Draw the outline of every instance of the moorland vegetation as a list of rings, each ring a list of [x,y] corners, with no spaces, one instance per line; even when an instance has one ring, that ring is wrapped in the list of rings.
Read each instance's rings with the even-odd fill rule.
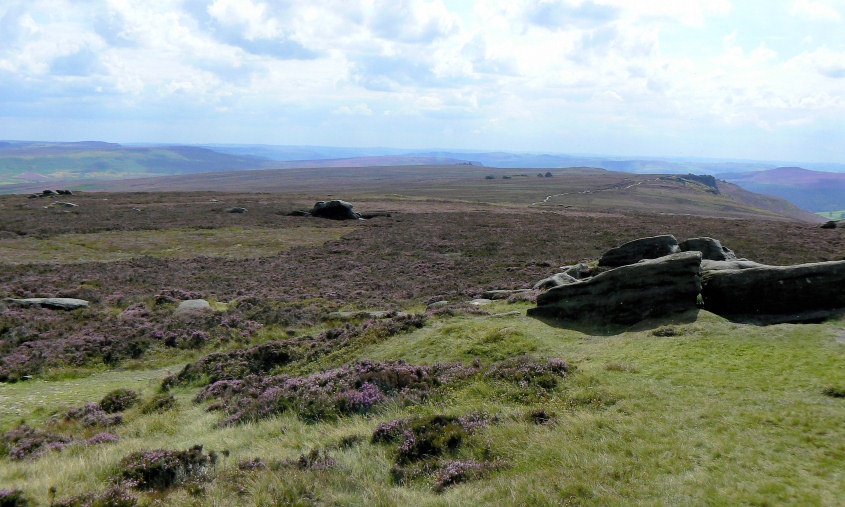
[[[450,200],[367,196],[354,199],[357,211],[375,213],[372,219],[338,222],[287,214],[313,205],[312,195],[211,193],[85,194],[74,195],[75,209],[43,208],[45,202],[19,195],[0,197],[0,295],[7,297],[69,297],[89,300],[89,307],[65,311],[0,302],[0,501],[7,505],[108,505],[507,504],[835,504],[843,495],[845,388],[845,321],[840,316],[812,324],[749,325],[701,311],[691,316],[645,321],[606,333],[588,333],[526,317],[537,290],[482,304],[470,304],[487,290],[528,288],[561,265],[596,262],[604,251],[635,238],[671,233],[680,238],[716,237],[738,254],[769,265],[845,259],[845,232],[778,217],[728,218],[575,207],[506,205]],[[176,311],[182,300],[208,300],[207,310]],[[232,240],[226,249],[212,246],[230,236],[263,238],[255,242]],[[170,246],[156,249],[143,246],[152,237]],[[232,205],[245,208],[246,213],[225,213]],[[385,310],[377,318],[360,310]]]

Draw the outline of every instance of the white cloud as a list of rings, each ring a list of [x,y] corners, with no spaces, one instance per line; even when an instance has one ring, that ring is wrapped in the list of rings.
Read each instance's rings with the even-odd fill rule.
[[[373,112],[366,103],[362,103],[352,106],[344,105],[332,111],[336,114],[344,115],[361,116],[371,116]]]
[[[820,0],[796,0],[791,9],[791,14],[798,15],[814,21],[831,21],[836,22],[841,21],[841,17],[838,11],[832,6]]]
[[[209,14],[223,24],[241,25],[245,31],[244,35],[248,40],[277,38],[282,36],[283,32],[278,21],[268,16],[268,8],[266,3],[249,0],[215,0],[207,9]]]

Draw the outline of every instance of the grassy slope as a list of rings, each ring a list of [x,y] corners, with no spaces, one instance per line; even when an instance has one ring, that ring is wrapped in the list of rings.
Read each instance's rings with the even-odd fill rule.
[[[676,326],[679,336],[658,337],[644,331],[598,337],[551,327],[523,316],[504,318],[458,317],[436,322],[410,335],[398,336],[364,350],[360,357],[405,359],[420,362],[506,357],[528,352],[537,355],[569,358],[578,370],[546,399],[525,399],[518,389],[478,381],[453,391],[441,401],[412,408],[387,407],[370,418],[356,416],[333,423],[307,424],[288,416],[232,428],[216,427],[217,416],[189,402],[196,389],[178,389],[179,409],[160,415],[127,414],[128,422],[117,430],[123,441],[108,446],[69,450],[33,461],[0,464],[0,482],[20,486],[46,501],[49,486],[57,486],[59,497],[102,486],[110,468],[122,456],[137,448],[183,448],[200,442],[210,449],[232,453],[218,468],[217,478],[206,486],[204,504],[227,505],[237,487],[245,487],[244,504],[268,504],[286,495],[306,493],[323,503],[444,505],[581,503],[591,505],[620,504],[835,504],[843,492],[842,464],[845,459],[845,403],[820,394],[824,385],[845,383],[845,375],[838,366],[845,357],[845,346],[834,341],[845,325],[843,320],[818,325],[740,326],[703,312],[695,322]],[[465,413],[478,409],[499,415],[504,421],[485,430],[482,436],[512,467],[485,480],[454,486],[441,495],[420,487],[398,487],[389,482],[390,452],[365,440],[378,422],[420,413]],[[160,370],[101,373],[87,378],[2,386],[3,401],[38,395],[41,402],[27,406],[16,416],[42,418],[50,406],[56,412],[100,396],[114,385],[138,387],[151,396],[153,379],[164,374]],[[340,464],[329,472],[253,472],[244,477],[228,477],[226,471],[242,458],[292,458],[313,447],[329,448]],[[520,420],[521,414],[539,405],[559,413],[555,427],[535,426]],[[168,499],[175,504],[193,503],[186,491],[177,489]],[[338,449],[340,439],[359,434],[365,441]],[[499,310],[526,309],[499,303]]]

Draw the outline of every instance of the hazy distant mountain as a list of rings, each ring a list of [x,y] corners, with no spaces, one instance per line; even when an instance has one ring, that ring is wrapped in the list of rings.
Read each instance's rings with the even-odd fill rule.
[[[754,192],[777,196],[789,200],[800,207],[815,212],[845,210],[845,173],[815,171],[797,167],[781,167],[770,170],[745,173],[724,174],[719,177]]]
[[[0,186],[35,181],[67,181],[120,179],[137,177],[262,168],[267,161],[255,157],[226,154],[195,146],[123,146],[119,144],[98,142],[58,143],[6,141],[0,143]]]

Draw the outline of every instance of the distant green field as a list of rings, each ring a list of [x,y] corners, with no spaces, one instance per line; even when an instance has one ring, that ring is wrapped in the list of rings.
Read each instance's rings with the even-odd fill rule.
[[[833,220],[840,220],[845,218],[845,210],[838,210],[840,211],[835,211],[817,212],[817,214],[826,218]]]

